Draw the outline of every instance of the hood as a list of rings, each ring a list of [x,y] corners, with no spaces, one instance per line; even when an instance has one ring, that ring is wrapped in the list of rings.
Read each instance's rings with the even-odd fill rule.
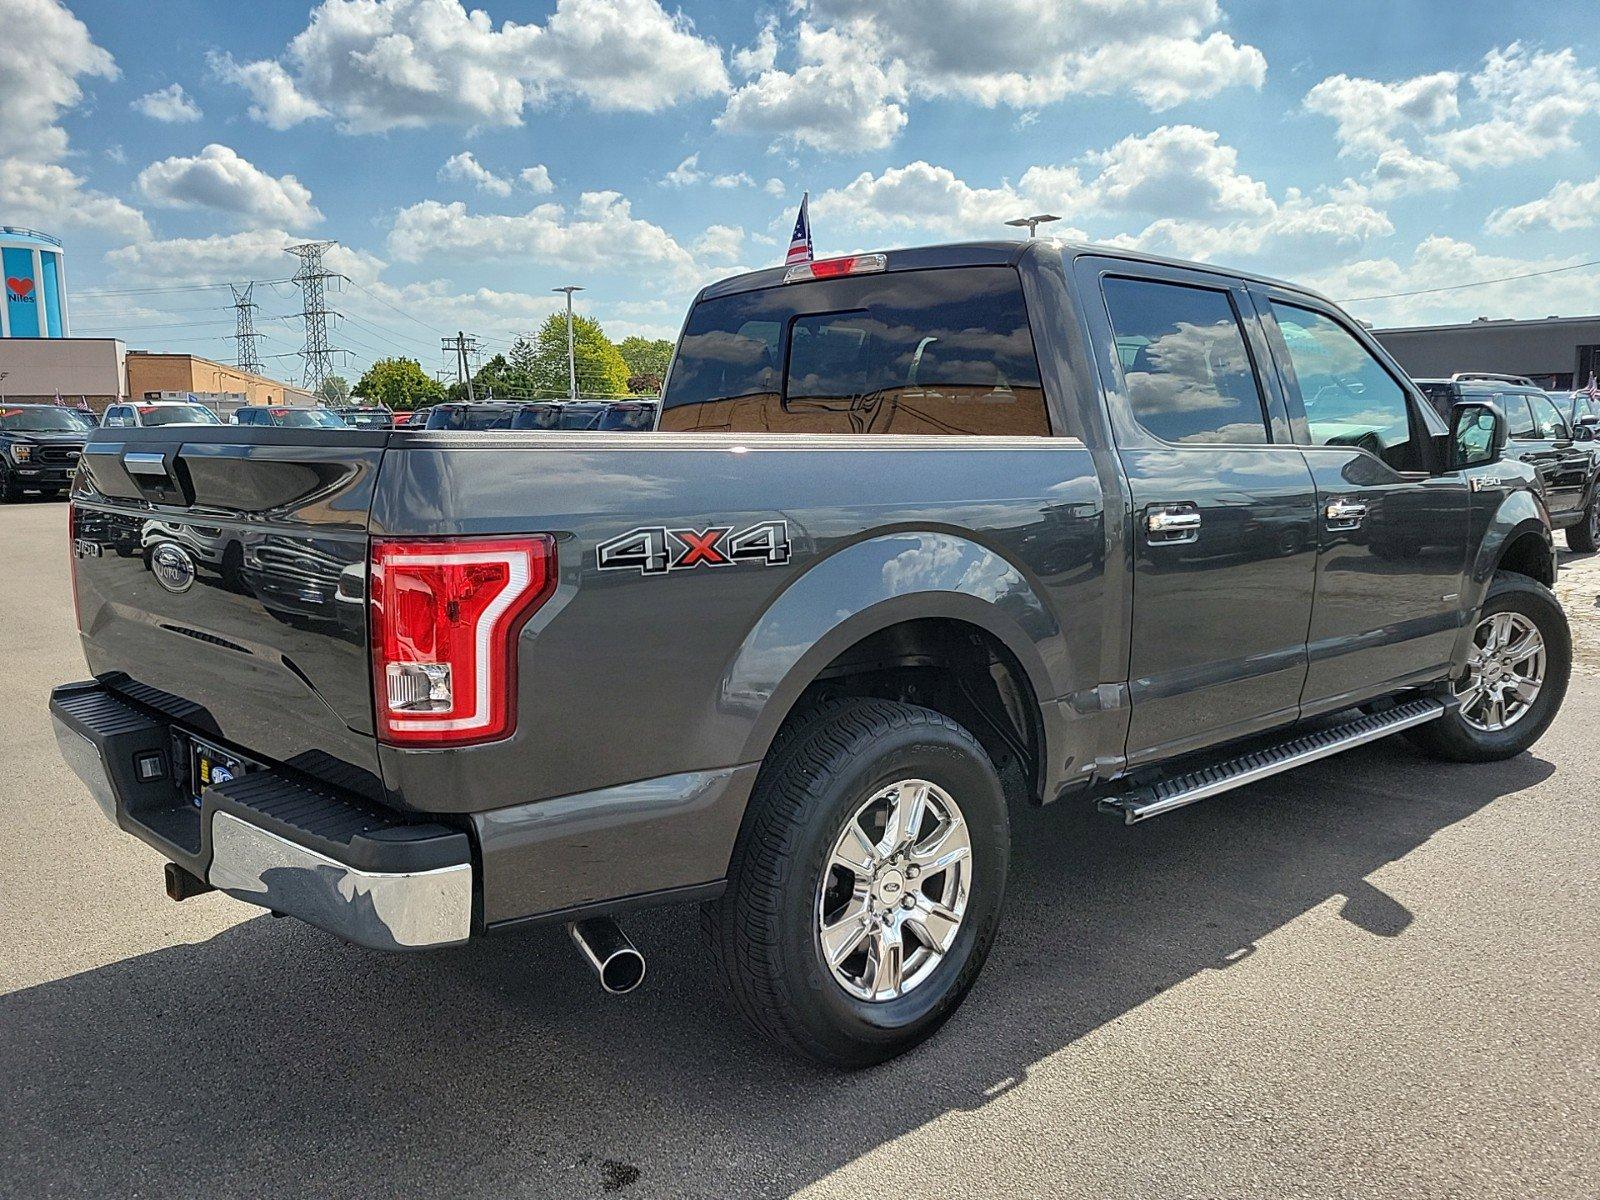
[[[13,431],[0,430],[0,437],[11,443],[84,445],[91,431],[87,430],[64,432]]]

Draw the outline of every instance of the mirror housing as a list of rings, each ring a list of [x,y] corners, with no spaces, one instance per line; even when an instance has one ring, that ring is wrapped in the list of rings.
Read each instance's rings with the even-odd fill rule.
[[[1451,429],[1448,446],[1449,469],[1453,471],[1497,463],[1503,456],[1507,438],[1507,422],[1502,409],[1496,403],[1480,400],[1463,400],[1452,406]]]

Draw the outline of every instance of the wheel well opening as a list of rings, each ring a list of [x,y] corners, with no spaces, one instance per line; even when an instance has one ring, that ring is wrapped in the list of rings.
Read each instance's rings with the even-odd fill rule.
[[[1524,575],[1548,587],[1553,587],[1555,583],[1553,556],[1543,539],[1530,531],[1519,536],[1508,545],[1498,562],[1498,569]]]
[[[1038,802],[1042,791],[1043,734],[1039,704],[1027,676],[1006,646],[986,630],[959,620],[934,618],[906,621],[876,632],[837,655],[799,697],[786,719],[784,729],[792,727],[809,710],[826,701],[850,697],[887,699],[926,707],[958,721],[976,737],[996,766],[1009,802]]]

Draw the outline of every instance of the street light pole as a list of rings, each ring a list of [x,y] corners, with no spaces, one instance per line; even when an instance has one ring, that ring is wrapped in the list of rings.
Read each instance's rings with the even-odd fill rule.
[[[1006,226],[1027,228],[1029,239],[1037,237],[1036,230],[1038,225],[1056,221],[1062,218],[1051,214],[1038,214],[1011,220],[1005,222]]]
[[[575,402],[578,397],[575,363],[575,350],[572,297],[574,292],[585,289],[575,284],[551,289],[566,294],[566,321],[569,367],[569,398]]]

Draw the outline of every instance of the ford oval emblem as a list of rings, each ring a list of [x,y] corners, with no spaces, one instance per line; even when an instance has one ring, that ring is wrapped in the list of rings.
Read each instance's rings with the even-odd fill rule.
[[[175,543],[163,542],[154,549],[151,556],[151,570],[157,582],[166,590],[175,594],[185,592],[193,585],[196,575],[195,562],[187,550]]]

